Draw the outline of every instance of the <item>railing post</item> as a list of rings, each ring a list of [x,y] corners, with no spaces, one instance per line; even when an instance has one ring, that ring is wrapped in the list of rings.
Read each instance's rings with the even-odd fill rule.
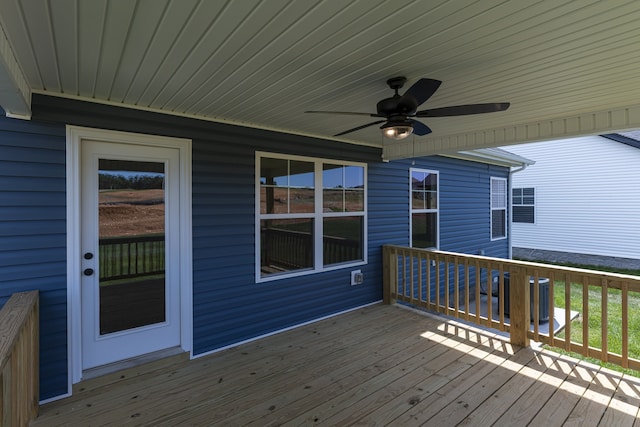
[[[391,289],[392,285],[394,285],[397,278],[397,274],[393,277],[395,269],[392,266],[391,259],[394,252],[390,247],[383,246],[383,290],[383,302],[386,304],[393,304],[396,302],[392,295]],[[396,263],[394,266],[398,264]]]
[[[530,293],[528,277],[523,268],[512,268],[510,272],[510,302],[510,338],[511,344],[522,347],[529,346],[528,330],[530,325]]]
[[[36,418],[38,413],[39,393],[39,312],[38,291],[14,293],[0,310],[0,377],[0,425],[23,426]]]

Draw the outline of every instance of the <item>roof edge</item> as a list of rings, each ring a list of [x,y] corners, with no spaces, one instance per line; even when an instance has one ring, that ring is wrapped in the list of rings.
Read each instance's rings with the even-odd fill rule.
[[[515,154],[500,148],[483,148],[472,150],[459,152],[451,154],[442,154],[442,156],[491,164],[508,167],[529,166],[535,164],[535,161]]]

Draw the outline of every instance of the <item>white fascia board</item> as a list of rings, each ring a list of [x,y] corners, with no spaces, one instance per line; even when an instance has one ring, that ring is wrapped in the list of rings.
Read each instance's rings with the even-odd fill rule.
[[[383,148],[383,160],[393,160],[436,155],[455,155],[456,153],[490,147],[498,147],[526,143],[590,135],[598,135],[640,128],[640,104],[623,107],[613,108],[606,110],[579,114],[560,118],[540,120],[535,122],[516,124],[498,128],[439,137],[435,136],[408,141],[403,141],[386,144]]]
[[[535,164],[535,161],[523,157],[502,149],[496,148],[484,148],[473,150],[460,152],[452,154],[445,154],[442,156],[490,164],[508,167],[512,167],[529,166]]]
[[[5,111],[7,117],[26,119],[31,119],[31,89],[14,54],[13,50],[6,36],[4,29],[0,23],[0,104]]]

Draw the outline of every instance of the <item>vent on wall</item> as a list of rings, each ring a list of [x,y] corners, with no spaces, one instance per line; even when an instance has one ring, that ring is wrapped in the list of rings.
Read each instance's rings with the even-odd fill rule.
[[[351,286],[363,284],[364,278],[363,274],[361,270],[353,270],[355,271],[351,271]]]

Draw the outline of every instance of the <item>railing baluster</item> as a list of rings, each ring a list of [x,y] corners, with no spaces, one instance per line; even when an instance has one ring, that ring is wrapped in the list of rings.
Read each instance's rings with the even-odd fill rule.
[[[565,350],[570,351],[571,349],[571,293],[571,284],[570,275],[568,272],[565,276]]]
[[[538,270],[534,270],[533,300],[533,313],[532,313],[534,329],[534,340],[539,342],[539,308],[540,304],[539,293],[539,274]],[[527,283],[527,288],[531,288],[529,283]],[[530,289],[526,290],[530,292]]]
[[[601,281],[601,337],[602,359],[605,363],[608,361],[608,305],[608,284],[607,279],[603,278]]]
[[[411,287],[410,292],[410,296],[411,304],[415,304],[415,298],[414,291],[415,283],[414,279],[415,273],[415,258],[411,252],[409,256],[410,268],[410,285]]]
[[[444,296],[445,300],[444,309],[444,314],[449,314],[450,306],[450,265],[449,257],[445,256],[444,268],[445,268]]]
[[[440,267],[441,261],[442,261],[440,256],[436,256],[435,277],[435,297],[436,301],[435,302],[436,310],[440,311],[439,310],[440,306],[440,288],[441,284],[440,279]]]
[[[628,295],[629,286],[627,282],[623,280],[621,288],[622,305],[621,309],[622,321],[621,325],[622,331],[622,349],[621,353],[622,357],[622,367],[627,368],[629,367],[629,358],[628,339],[629,341],[628,328],[629,323],[628,321],[629,309],[628,305],[629,299],[629,293]]]
[[[469,267],[469,260],[466,258],[464,258],[464,276],[465,298],[464,302],[465,312],[465,320],[469,321],[470,317],[469,315],[470,307],[470,290]]]
[[[459,266],[457,257],[453,257],[454,275],[454,311],[455,317],[459,317],[459,303],[460,299],[459,290],[460,281],[459,272]]]
[[[582,325],[582,334],[583,348],[582,353],[585,357],[589,355],[589,299],[588,278],[583,276],[582,279],[583,296],[582,301],[583,318]]]
[[[423,255],[422,253],[418,253],[418,295],[419,303],[422,304],[423,302],[422,280],[423,276],[422,272],[423,268]]]
[[[555,339],[554,341],[555,334],[554,327],[555,329],[554,320],[555,294],[555,280],[553,271],[548,271],[547,276],[549,280],[549,295],[548,302],[549,324],[549,346],[555,346]]]
[[[475,259],[475,272],[476,294],[476,309],[475,311],[476,315],[475,319],[477,324],[480,324],[481,316],[481,304],[480,306],[481,300],[481,272],[479,260]]]

